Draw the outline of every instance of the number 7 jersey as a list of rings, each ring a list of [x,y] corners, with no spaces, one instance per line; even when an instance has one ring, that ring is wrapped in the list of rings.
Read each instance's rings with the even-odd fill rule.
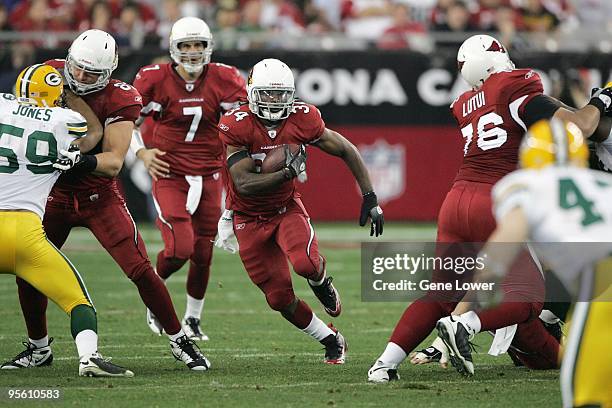
[[[467,91],[453,102],[450,109],[459,126],[464,142],[464,158],[456,179],[493,184],[507,174],[517,169],[519,145],[526,130],[526,126],[523,119],[524,107],[534,97],[544,92],[539,75],[530,69],[517,69],[492,74],[478,90]]]
[[[51,166],[61,150],[67,150],[72,140],[86,135],[87,125],[83,116],[72,110],[57,107],[51,108],[41,108],[19,104],[14,96],[9,94],[0,94],[0,210],[29,210],[43,218],[45,207],[50,191],[61,174]]]
[[[224,64],[210,63],[205,66],[200,77],[193,83],[186,82],[176,71],[173,63],[144,66],[136,76],[133,84],[143,96],[143,108],[140,116],[152,116],[156,123],[154,129],[151,146],[166,152],[163,160],[168,162],[172,173],[178,175],[197,175],[208,176],[219,171],[223,162],[223,147],[218,135],[217,124],[222,113],[237,106],[240,101],[246,100],[245,82],[236,68]]]

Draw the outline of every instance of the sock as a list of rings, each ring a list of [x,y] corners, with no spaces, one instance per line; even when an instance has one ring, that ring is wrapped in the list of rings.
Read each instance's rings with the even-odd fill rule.
[[[316,281],[308,279],[308,283],[312,286],[318,286],[322,285],[326,277],[326,271],[324,270],[320,280]]]
[[[75,340],[76,345],[79,357],[81,359],[94,353],[97,352],[98,347],[97,343],[98,339],[97,333],[92,330],[88,329],[80,332],[76,335]]]
[[[159,276],[165,280],[169,278],[173,273],[177,271],[186,263],[187,259],[182,259],[165,257],[163,248],[158,254],[156,264],[156,271]]]
[[[282,314],[285,318],[299,329],[303,330],[307,328],[311,322],[314,314],[309,306],[303,301],[299,300],[294,312],[291,316],[287,316],[286,312]]]
[[[187,302],[185,314],[185,318],[190,317],[194,317],[200,320],[202,311],[204,304],[204,299],[197,299],[187,294]]]
[[[40,339],[47,335],[46,312],[48,302],[47,298],[27,282],[17,277],[16,280],[21,308],[24,318],[29,338]]]
[[[385,350],[378,359],[378,360],[383,362],[386,365],[390,365],[395,368],[404,361],[407,356],[406,352],[399,346],[393,342],[389,342],[386,347]]]
[[[175,341],[180,337],[185,335],[184,331],[181,328],[177,333],[173,334],[168,334],[168,336],[171,341]]]
[[[532,304],[523,302],[505,302],[491,309],[481,311],[477,313],[481,324],[481,331],[490,331],[520,323],[525,322],[530,318],[532,310]]]
[[[317,314],[312,313],[312,318],[310,322],[306,328],[301,330],[315,339],[320,342],[321,341],[330,335],[336,336],[335,335],[334,331],[329,327],[320,319],[315,315]]]
[[[44,347],[48,346],[49,341],[47,335],[42,338],[37,340],[30,338],[29,337],[29,342],[34,345],[38,348]]]
[[[481,331],[481,322],[477,314],[473,311],[469,311],[459,316],[459,321],[465,325],[470,335],[475,335]],[[505,327],[504,325],[500,327]]]
[[[431,333],[439,319],[449,314],[454,308],[457,303],[451,302],[439,302],[426,298],[421,298],[410,305],[405,311],[396,326],[389,341],[398,345],[407,353],[411,352],[415,348]]]
[[[95,310],[92,306],[83,304],[79,304],[70,311],[71,331],[73,338],[76,338],[77,334],[85,330],[90,330],[97,333],[97,319]]]
[[[150,270],[142,274],[137,280],[133,281],[137,287],[144,304],[156,316],[166,333],[176,333],[182,328],[176,314],[174,307],[167,289],[158,275],[150,267]]]

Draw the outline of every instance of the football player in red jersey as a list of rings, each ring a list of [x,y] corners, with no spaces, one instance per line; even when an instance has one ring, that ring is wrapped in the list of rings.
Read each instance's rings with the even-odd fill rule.
[[[169,47],[173,62],[142,67],[133,83],[143,97],[142,117],[151,116],[156,121],[150,150],[137,145],[134,149],[136,154],[144,163],[153,178],[153,196],[158,215],[157,224],[162,234],[164,245],[157,258],[157,272],[164,281],[190,260],[187,281],[187,307],[182,323],[184,331],[193,339],[208,340],[208,336],[201,330],[200,323],[205,294],[209,279],[214,239],[217,233],[217,222],[221,209],[223,149],[216,125],[224,112],[238,106],[238,101],[246,99],[245,82],[236,68],[222,64],[210,63],[213,46],[213,39],[209,28],[203,20],[193,17],[185,17],[175,22],[171,30]],[[147,309],[147,321],[153,332],[160,333],[162,329],[154,315]]]
[[[210,364],[191,339],[186,336],[175,313],[168,291],[148,260],[146,249],[117,185],[116,177],[120,170],[131,139],[132,129],[142,107],[142,99],[136,88],[110,77],[118,62],[116,42],[107,32],[99,30],[88,30],[79,35],[72,44],[65,60],[52,60],[47,63],[62,71],[72,91],[83,98],[96,114],[104,127],[103,138],[89,154],[82,155],[80,161],[69,171],[60,177],[49,196],[43,223],[48,239],[58,248],[62,247],[73,227],[82,226],[89,229],[137,287],[143,302],[156,313],[168,334],[173,355],[184,362],[191,370],[207,370]],[[37,345],[28,345],[27,353],[34,353],[43,340],[48,340],[46,322],[47,299],[32,286],[17,278],[20,301],[30,339],[37,340]]]
[[[365,165],[356,147],[338,133],[326,128],[319,111],[315,106],[294,101],[295,86],[292,72],[287,65],[277,59],[264,59],[251,69],[247,83],[247,96],[249,103],[225,114],[219,124],[220,135],[227,147],[228,195],[229,208],[233,210],[235,234],[239,244],[240,257],[250,278],[264,293],[269,306],[298,328],[325,345],[325,362],[329,364],[341,364],[345,362],[346,342],[341,334],[318,318],[304,301],[294,295],[287,257],[297,274],[305,278],[328,314],[334,317],[341,313],[340,298],[325,270],[325,260],[319,253],[317,241],[308,215],[295,188],[295,178],[306,170],[305,144],[315,146],[332,155],[342,158],[356,179],[363,195],[360,222],[362,226],[371,218],[371,234],[382,235],[384,220]],[[285,167],[273,173],[260,173],[259,169],[269,150],[285,146],[286,154]],[[287,144],[301,144],[299,151],[291,152]]]
[[[447,195],[439,212],[437,241],[443,243],[471,242],[483,244],[496,227],[492,212],[491,189],[498,180],[517,168],[519,145],[527,128],[542,118],[556,117],[577,124],[585,135],[593,135],[603,114],[611,108],[610,87],[597,92],[586,107],[578,110],[569,109],[553,98],[544,95],[540,77],[531,69],[516,69],[504,47],[494,37],[477,35],[466,40],[459,50],[457,60],[461,75],[474,88],[462,94],[450,107],[465,140],[464,159],[452,188]],[[461,292],[431,292],[411,304],[400,318],[385,350],[368,372],[368,380],[374,382],[386,382],[398,378],[397,367],[416,346],[436,327],[445,343],[451,343],[455,346],[453,366],[459,361],[457,369],[468,376],[473,373],[468,337],[479,332],[500,329],[517,324],[512,346],[532,354],[521,360],[526,366],[534,368],[557,368],[559,341],[547,332],[538,317],[542,311],[544,284],[539,271],[529,257],[525,256],[524,262],[514,268],[511,282],[530,282],[527,286],[506,288],[506,298],[498,307],[478,312],[470,311],[461,315],[460,320],[448,317],[465,293]],[[441,282],[454,281],[454,276],[434,274],[433,279]],[[463,256],[476,256],[477,249]]]

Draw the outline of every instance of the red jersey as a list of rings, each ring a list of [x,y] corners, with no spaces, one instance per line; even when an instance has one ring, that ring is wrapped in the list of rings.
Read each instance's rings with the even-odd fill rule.
[[[218,125],[220,137],[226,145],[237,147],[245,147],[253,160],[259,165],[264,160],[267,151],[285,144],[311,144],[320,138],[325,128],[324,122],[319,111],[315,106],[300,102],[296,102],[290,116],[274,129],[267,129],[264,125],[249,109],[247,104],[225,114]],[[277,212],[295,198],[300,197],[295,188],[295,179],[281,184],[275,190],[253,196],[242,196],[237,192],[231,177],[227,174],[228,194],[227,201],[232,210],[249,215],[265,215]]]
[[[155,147],[167,153],[163,159],[169,163],[171,172],[178,175],[209,175],[219,171],[222,165],[224,152],[218,133],[217,126],[220,117],[224,111],[235,108],[239,101],[246,99],[245,82],[236,68],[222,64],[214,63],[207,64],[199,78],[193,83],[186,82],[176,71],[173,63],[145,66],[135,76],[134,85],[143,96],[142,116],[153,116],[156,122],[153,133],[151,148]]]
[[[524,107],[534,97],[543,93],[542,83],[538,74],[528,69],[517,69],[492,74],[479,89],[466,92],[451,104],[451,110],[461,130],[462,135],[465,140],[463,161],[455,180],[462,180],[494,184],[500,179],[517,168],[519,146],[526,129],[523,119]]]
[[[136,89],[130,85],[124,82],[112,78],[105,88],[99,91],[87,94],[81,96],[94,112],[103,126],[105,127],[112,123],[123,121],[129,121],[134,122],[138,119],[140,110],[142,109],[142,98]],[[64,189],[72,191],[79,190],[86,190],[103,185],[116,187],[116,178],[112,178],[90,174],[84,175],[73,175],[69,173],[64,173],[55,184],[55,188]],[[56,59],[44,62],[63,73],[65,60]],[[96,154],[102,152],[102,139],[95,148],[90,151],[89,154]],[[125,137],[131,139],[131,133]]]

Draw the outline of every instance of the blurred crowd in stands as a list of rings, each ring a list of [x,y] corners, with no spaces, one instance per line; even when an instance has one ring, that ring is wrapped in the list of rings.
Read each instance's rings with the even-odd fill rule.
[[[198,16],[204,19],[222,39],[231,33],[248,34],[309,35],[343,33],[345,37],[366,40],[382,49],[400,49],[411,48],[410,39],[433,32],[446,33],[484,31],[499,32],[504,42],[509,43],[517,32],[553,33],[562,30],[572,30],[578,27],[589,27],[605,31],[612,28],[612,0],[200,0],[0,0],[0,30],[13,32],[36,31],[58,33],[97,28],[112,32],[120,46],[136,49],[149,44],[167,47],[167,40],[172,23],[182,16]],[[63,45],[62,40],[53,40],[54,36],[47,36],[33,42],[34,46],[54,47]]]

